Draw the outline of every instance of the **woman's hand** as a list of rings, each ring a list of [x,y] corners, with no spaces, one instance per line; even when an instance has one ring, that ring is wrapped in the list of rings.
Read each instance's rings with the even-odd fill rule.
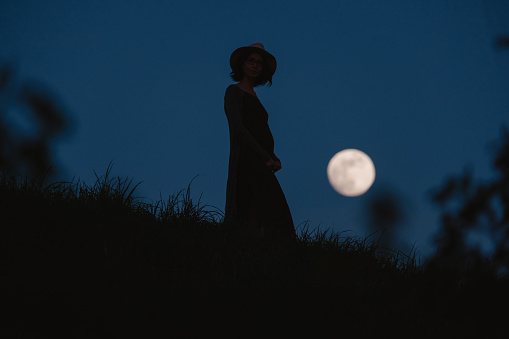
[[[271,159],[270,160],[266,162],[267,167],[268,167],[274,172],[276,172],[281,169],[281,164],[279,160],[275,160]]]
[[[273,171],[276,172],[282,168],[281,163],[279,160],[276,160],[275,162],[274,160]]]

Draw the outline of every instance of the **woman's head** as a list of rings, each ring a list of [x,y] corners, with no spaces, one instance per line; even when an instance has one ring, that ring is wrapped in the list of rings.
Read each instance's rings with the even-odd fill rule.
[[[252,81],[255,87],[261,85],[269,84],[269,87],[272,83],[272,77],[276,69],[276,59],[269,53],[265,51],[263,44],[258,43],[248,46],[239,48],[232,53],[230,60],[230,64],[232,71],[229,76],[235,81],[240,81],[247,77]]]
[[[235,81],[241,81],[245,77],[250,78],[253,83],[255,87],[260,85],[264,85],[269,83],[269,87],[272,83],[272,76],[267,70],[265,66],[263,57],[257,53],[247,53],[239,57],[237,64],[231,69],[230,77]]]

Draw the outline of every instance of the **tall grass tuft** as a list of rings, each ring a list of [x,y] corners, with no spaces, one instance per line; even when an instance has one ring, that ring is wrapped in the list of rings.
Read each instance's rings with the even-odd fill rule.
[[[190,224],[200,224],[204,223],[215,224],[219,223],[223,216],[222,212],[218,209],[210,205],[201,205],[201,195],[197,202],[193,201],[191,194],[191,181],[186,190],[182,190],[174,194],[169,196],[167,201],[160,200],[154,204],[147,206],[151,214],[152,214],[160,221],[166,223],[179,223],[184,222]]]

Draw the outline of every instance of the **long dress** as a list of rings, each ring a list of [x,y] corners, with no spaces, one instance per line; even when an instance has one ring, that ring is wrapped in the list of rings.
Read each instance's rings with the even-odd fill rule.
[[[271,159],[279,161],[274,152],[274,140],[268,125],[268,114],[258,98],[242,90],[236,85],[230,85],[225,92],[224,107],[228,121],[230,138],[230,147],[225,214],[225,221],[252,221],[255,214],[256,222],[266,237],[287,238],[295,238],[295,230],[289,207],[280,185],[274,173],[265,163]]]

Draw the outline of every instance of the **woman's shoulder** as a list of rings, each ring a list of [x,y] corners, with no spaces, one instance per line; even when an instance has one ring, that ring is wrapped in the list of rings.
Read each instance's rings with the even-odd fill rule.
[[[235,84],[231,84],[227,87],[226,92],[227,93],[233,93],[231,92],[240,93],[242,91],[239,86],[238,86]]]
[[[236,84],[232,84],[228,86],[225,92],[225,98],[228,97],[239,97],[242,95],[242,91]]]

